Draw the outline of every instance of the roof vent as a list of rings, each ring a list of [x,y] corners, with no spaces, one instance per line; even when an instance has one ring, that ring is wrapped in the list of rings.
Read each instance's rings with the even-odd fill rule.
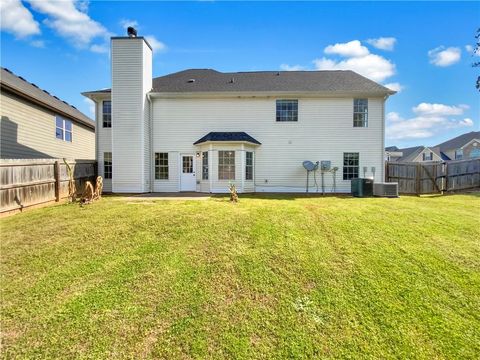
[[[127,28],[127,33],[128,37],[137,37],[137,31],[133,26],[132,28],[131,26]]]
[[[37,88],[39,87],[34,83],[31,83],[31,85]]]
[[[277,71],[276,76],[279,76],[281,74],[278,72]]]
[[[194,83],[195,81],[195,79],[191,78],[193,79],[188,79],[188,83]]]
[[[235,79],[232,77],[230,81],[230,83],[233,83],[231,84],[235,83]]]
[[[12,71],[7,68],[2,68],[9,73],[13,74]]]

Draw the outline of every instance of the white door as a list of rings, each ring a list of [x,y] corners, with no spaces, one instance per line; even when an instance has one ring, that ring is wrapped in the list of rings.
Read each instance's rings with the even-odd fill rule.
[[[182,163],[181,172],[181,179],[180,191],[196,191],[196,185],[195,168],[194,155],[181,155],[181,165]]]

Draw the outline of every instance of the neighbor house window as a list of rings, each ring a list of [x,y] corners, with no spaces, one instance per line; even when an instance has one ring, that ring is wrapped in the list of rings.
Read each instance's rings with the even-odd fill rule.
[[[168,170],[168,153],[155,153],[155,179],[160,180],[168,180],[169,171]]]
[[[112,153],[110,152],[105,152],[104,155],[104,178],[107,179],[112,179]]]
[[[475,158],[480,157],[480,150],[479,148],[475,148],[471,150],[470,154],[470,158]]]
[[[455,159],[459,160],[462,159],[463,159],[463,149],[457,149],[455,152]]]
[[[58,116],[56,118],[56,138],[64,141],[71,142],[72,142],[72,122],[69,120],[64,119]]]
[[[218,180],[235,180],[235,151],[219,151],[218,153],[219,157],[218,162]]]
[[[103,101],[102,111],[103,127],[106,128],[111,128],[112,126],[111,118],[112,120],[111,113],[111,101]]]
[[[246,152],[245,174],[245,179],[248,180],[253,180],[253,152]]]
[[[429,161],[433,160],[433,154],[434,153],[430,152],[425,153],[424,151],[423,156],[423,161]]]
[[[202,180],[208,180],[208,175],[209,177],[208,171],[209,173],[208,160],[208,151],[202,153]]]
[[[360,177],[359,176],[359,153],[344,153],[343,170],[343,180],[348,180],[352,179]]]
[[[298,100],[276,100],[276,121],[298,121]]]
[[[353,125],[355,127],[367,127],[368,125],[368,99],[354,99]]]

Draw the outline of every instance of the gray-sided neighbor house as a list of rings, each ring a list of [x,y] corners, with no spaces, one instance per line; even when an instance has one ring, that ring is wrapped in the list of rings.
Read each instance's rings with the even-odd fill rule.
[[[395,146],[390,146],[385,148],[385,158],[387,161],[410,162],[419,162],[444,161],[480,158],[480,131],[475,132],[473,131],[458,136],[454,138],[432,147],[420,146],[405,148],[399,148]]]
[[[449,140],[435,146],[438,148],[444,160],[457,160],[479,158],[480,156],[480,131],[471,131],[473,132],[466,133]]]
[[[385,101],[395,92],[352,71],[292,71],[222,72],[211,69],[190,69],[152,79],[152,49],[146,40],[132,33],[127,37],[112,37],[111,42],[111,89],[90,91],[82,93],[96,103],[98,172],[104,179],[104,190],[122,193],[197,191],[196,192],[226,192],[230,183],[234,183],[239,192],[306,192],[306,171],[302,164],[305,160],[324,162],[325,167],[338,168],[334,176],[332,172],[325,174],[325,191],[331,191],[346,192],[350,191],[350,180],[364,175],[380,182],[384,182],[384,165]]]
[[[1,113],[0,136],[0,159],[12,159],[65,158],[79,160],[95,160],[95,123],[88,117],[73,106],[15,74],[6,68],[1,68],[0,85],[0,105]]]

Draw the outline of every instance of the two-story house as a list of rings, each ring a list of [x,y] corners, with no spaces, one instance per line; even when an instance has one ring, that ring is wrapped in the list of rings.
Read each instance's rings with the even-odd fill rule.
[[[460,160],[476,158],[480,158],[480,131],[474,131],[467,133],[463,134],[444,142],[436,146],[440,151],[444,160]]]
[[[126,37],[112,37],[111,42],[112,89],[84,92],[85,96],[96,102],[96,144],[99,172],[104,178],[105,191],[138,193],[191,191],[204,192],[226,192],[229,182],[234,182],[240,192],[306,192],[306,172],[302,165],[303,161],[330,161],[331,167],[339,170],[324,174],[325,191],[332,191],[334,180],[337,192],[350,192],[350,179],[362,176],[374,177],[376,181],[384,181],[384,102],[395,92],[351,71],[270,71],[225,73],[209,69],[190,69],[152,79],[152,50],[145,38],[133,36]]]
[[[82,160],[95,160],[95,123],[78,109],[38,86],[15,74],[9,69],[1,68],[0,77],[0,159],[10,159],[63,158]]]

